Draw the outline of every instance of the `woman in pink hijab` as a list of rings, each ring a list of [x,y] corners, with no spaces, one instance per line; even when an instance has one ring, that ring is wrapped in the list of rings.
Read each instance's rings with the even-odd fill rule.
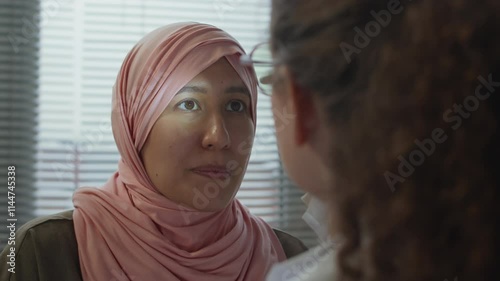
[[[101,188],[89,187],[77,189],[73,199],[75,210],[31,221],[20,229],[16,238],[19,245],[16,273],[0,273],[0,280],[76,280],[93,281],[124,280],[147,281],[161,280],[204,281],[263,280],[272,265],[305,250],[302,243],[288,234],[273,229],[261,219],[252,215],[235,197],[247,166],[255,130],[257,93],[254,69],[240,65],[239,58],[245,52],[234,38],[216,27],[195,23],[179,23],[156,29],[141,39],[125,58],[113,89],[112,129],[121,156],[116,173]],[[4,269],[8,258],[5,250],[0,258]]]

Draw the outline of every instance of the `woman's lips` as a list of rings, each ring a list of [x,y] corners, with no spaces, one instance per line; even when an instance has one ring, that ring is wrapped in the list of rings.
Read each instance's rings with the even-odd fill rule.
[[[207,177],[213,179],[213,178],[224,179],[230,177],[230,172],[223,168],[217,167],[200,167],[192,169],[193,172],[199,175]]]

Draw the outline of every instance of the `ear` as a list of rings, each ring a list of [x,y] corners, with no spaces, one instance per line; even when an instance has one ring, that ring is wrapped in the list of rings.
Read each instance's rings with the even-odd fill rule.
[[[296,114],[295,131],[295,140],[298,145],[302,145],[310,141],[318,123],[318,117],[313,99],[312,93],[297,83],[295,78],[290,71],[286,67],[285,72],[287,88],[291,98],[293,108]]]

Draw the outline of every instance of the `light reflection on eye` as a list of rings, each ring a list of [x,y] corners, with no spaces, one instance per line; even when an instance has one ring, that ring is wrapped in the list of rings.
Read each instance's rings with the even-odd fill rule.
[[[226,106],[226,110],[234,112],[243,112],[246,108],[246,104],[243,102],[239,100],[231,100]]]
[[[195,111],[200,109],[200,108],[197,102],[193,100],[185,100],[181,102],[176,106],[182,110],[187,111]]]

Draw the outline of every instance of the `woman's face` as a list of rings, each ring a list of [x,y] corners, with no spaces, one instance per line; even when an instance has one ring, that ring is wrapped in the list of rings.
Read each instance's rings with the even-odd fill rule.
[[[328,165],[330,158],[329,148],[332,141],[327,119],[321,111],[321,101],[314,98],[312,94],[298,86],[293,77],[284,65],[275,69],[276,82],[273,88],[273,93],[271,98],[273,114],[275,123],[277,141],[281,159],[289,177],[302,189],[313,194],[320,199],[326,198],[328,185],[331,180],[331,174]]]
[[[226,207],[235,195],[240,185],[247,165],[254,136],[254,125],[251,115],[251,98],[248,90],[243,82],[226,59],[221,58],[186,84],[174,97],[154,125],[141,152],[141,156],[147,172],[155,187],[166,197],[175,202],[203,211],[215,211]]]

